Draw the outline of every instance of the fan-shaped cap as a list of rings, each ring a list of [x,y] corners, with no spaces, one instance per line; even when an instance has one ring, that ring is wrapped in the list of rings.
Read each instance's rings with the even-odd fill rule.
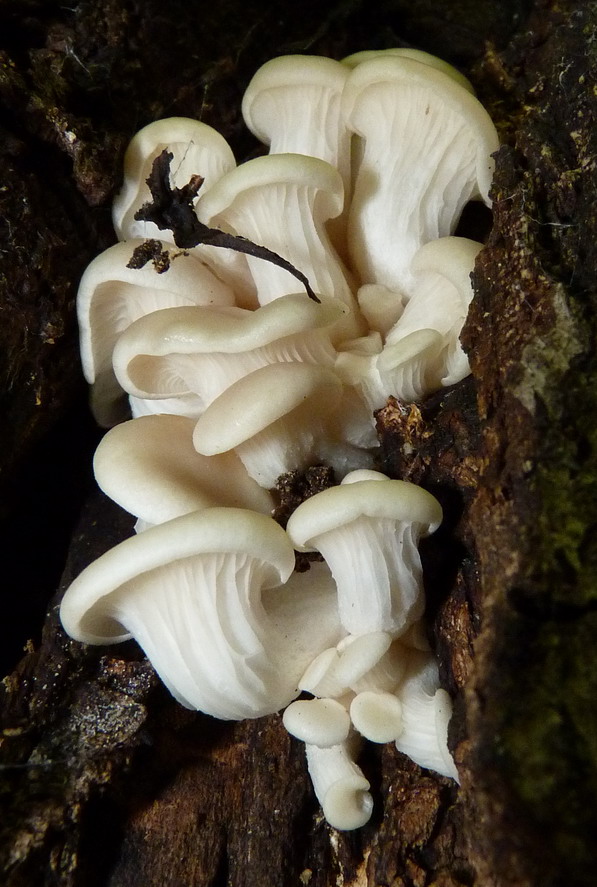
[[[273,504],[270,494],[249,477],[238,457],[233,452],[207,457],[198,454],[191,441],[195,420],[175,415],[142,416],[116,426],[107,433],[99,444],[94,457],[95,477],[101,489],[124,509],[149,524],[161,523],[187,513],[216,505],[251,509],[266,514],[271,512]]]
[[[287,530],[296,549],[300,551],[311,551],[317,536],[349,523],[359,517],[384,518],[421,524],[425,528],[423,533],[432,533],[440,525],[442,518],[442,509],[435,497],[417,485],[402,481],[386,479],[382,482],[375,480],[363,480],[352,483],[345,481],[341,485],[329,488],[308,499],[297,508],[288,521]]]
[[[401,86],[413,85],[425,91],[428,97],[428,114],[434,102],[437,115],[454,113],[461,117],[470,130],[470,137],[476,147],[478,192],[487,203],[494,166],[491,156],[499,147],[496,131],[492,121],[484,107],[470,92],[455,81],[453,77],[434,67],[411,58],[388,55],[374,57],[354,67],[347,81],[343,94],[343,115],[357,134],[366,135],[372,111],[368,98],[376,91],[390,85],[396,92],[396,102],[408,100],[401,95]],[[416,129],[411,136],[416,140]]]
[[[199,419],[194,431],[194,444],[198,452],[208,455],[225,452],[245,442],[308,401],[312,404],[314,415],[329,413],[331,404],[339,398],[342,390],[341,382],[332,371],[324,367],[299,363],[280,363],[263,367],[243,378],[230,387],[212,403]]]
[[[314,105],[323,104],[327,107],[332,97],[341,93],[348,73],[339,62],[324,57],[300,55],[288,55],[274,58],[265,63],[254,75],[245,92],[242,104],[242,112],[246,124],[256,137],[266,144],[270,144],[274,134],[286,125],[289,117],[293,120],[293,129],[300,132],[302,116],[303,122],[310,123],[308,113]],[[311,106],[305,111],[305,105]]]

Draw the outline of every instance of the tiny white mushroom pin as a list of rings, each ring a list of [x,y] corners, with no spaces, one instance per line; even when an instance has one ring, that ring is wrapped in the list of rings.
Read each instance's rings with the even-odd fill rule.
[[[386,657],[391,648],[392,638],[387,632],[377,631],[355,636],[349,635],[341,640],[337,646],[323,651],[310,664],[301,678],[299,688],[320,697],[338,698],[350,693],[354,688],[359,687],[366,678]],[[397,685],[405,668],[399,666],[391,684],[392,688]]]
[[[421,564],[417,546],[419,538],[435,531],[442,521],[442,508],[434,496],[414,484],[390,479],[380,473],[376,479],[360,480],[361,472],[355,472],[355,477],[347,475],[340,486],[330,488],[303,502],[289,518],[287,530],[295,548],[300,551],[319,550],[330,567],[338,588],[338,605],[342,624],[353,636],[374,632],[387,632],[396,638],[423,614],[424,606]]]
[[[283,722],[286,729],[289,733],[307,744],[315,745],[321,748],[327,748],[339,744],[348,738],[350,730],[350,717],[345,707],[335,699],[322,698],[307,700],[299,700],[292,703],[287,707],[283,715]]]
[[[373,801],[369,790],[370,784],[354,760],[359,747],[359,741],[357,735],[353,733],[343,743],[324,749],[312,744],[306,744],[306,753],[308,768],[315,793],[322,807],[325,818],[332,827],[341,830],[353,830],[366,824],[370,818],[373,808]]]

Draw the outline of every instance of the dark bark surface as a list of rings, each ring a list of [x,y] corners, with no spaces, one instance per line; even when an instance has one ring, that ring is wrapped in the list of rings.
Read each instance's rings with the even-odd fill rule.
[[[594,650],[597,624],[597,368],[596,359],[597,201],[597,4],[543,0],[528,3],[491,0],[348,2],[184,4],[111,0],[64,5],[34,0],[0,0],[0,232],[0,482],[5,545],[4,624],[9,675],[2,684],[0,881],[8,887],[115,887],[287,885],[378,887],[553,887],[596,883],[597,671]],[[88,416],[78,364],[74,299],[80,274],[91,258],[113,242],[109,211],[127,141],[139,127],[162,116],[186,115],[211,123],[230,141],[240,161],[258,149],[239,118],[241,94],[255,68],[272,55],[299,51],[339,57],[359,49],[407,44],[431,51],[458,65],[470,76],[500,129],[503,145],[497,158],[493,226],[475,272],[476,295],[463,336],[474,376],[415,407],[391,401],[377,417],[387,471],[422,484],[442,500],[447,520],[423,550],[431,630],[445,685],[456,698],[451,738],[462,786],[420,769],[390,746],[366,749],[362,765],[372,785],[376,811],[370,824],[355,833],[337,833],[326,825],[309,786],[301,747],[287,736],[278,716],[231,725],[183,710],[171,700],[134,644],[92,650],[70,641],[60,631],[52,595],[71,543],[63,586],[88,562],[131,531],[131,521],[92,488],[89,460],[98,434]],[[481,238],[487,220],[472,217],[465,233]]]

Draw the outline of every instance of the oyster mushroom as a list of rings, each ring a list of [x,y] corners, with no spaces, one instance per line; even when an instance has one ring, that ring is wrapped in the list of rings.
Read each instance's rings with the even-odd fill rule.
[[[336,354],[329,338],[334,326],[347,310],[338,300],[325,298],[318,304],[301,294],[284,296],[253,311],[232,307],[198,307],[163,310],[141,318],[124,332],[116,346],[113,360],[116,377],[126,391],[139,398],[168,398],[196,394],[196,417],[230,385],[254,370],[272,363],[297,361],[333,366]]]
[[[451,76],[427,64],[405,57],[380,56],[357,64],[349,75],[343,94],[343,113],[350,129],[364,139],[363,154],[357,172],[348,225],[348,241],[351,258],[363,284],[380,284],[399,294],[410,292],[411,281],[410,262],[420,246],[432,240],[452,234],[465,203],[479,197],[489,204],[488,194],[493,170],[492,154],[499,147],[495,127],[482,105]]]
[[[59,610],[64,628],[75,640],[96,645],[136,638],[165,684],[182,705],[225,719],[255,718],[281,709],[296,697],[298,678],[311,658],[340,635],[332,585],[325,570],[317,572],[305,583],[304,574],[293,574],[294,554],[286,534],[270,517],[237,508],[209,508],[164,522],[120,543],[86,568],[68,588]],[[305,608],[314,621],[304,619]]]
[[[342,213],[329,221],[327,227],[333,243],[341,255],[345,254],[346,214],[351,192],[351,136],[340,113],[341,95],[348,73],[347,66],[328,58],[302,55],[287,55],[268,60],[255,74],[249,84],[243,98],[242,111],[245,123],[254,135],[270,147],[270,154],[294,153],[321,159],[332,165],[340,174],[344,187],[345,205]]]
[[[392,673],[390,687],[395,687],[403,674],[404,666],[396,663],[387,655],[391,648],[392,638],[387,632],[377,631],[355,636],[349,635],[341,640],[336,647],[331,647],[323,651],[311,662],[300,680],[299,688],[320,697],[340,698],[361,686],[374,671],[379,675],[380,685],[383,681],[383,672],[389,669]],[[385,682],[381,688],[386,689]]]
[[[247,238],[276,252],[304,274],[317,294],[336,298],[350,308],[346,321],[338,328],[344,338],[358,335],[361,328],[357,304],[352,294],[349,276],[330,241],[324,223],[340,214],[343,204],[343,185],[340,175],[330,164],[312,157],[296,154],[279,154],[255,158],[243,164],[224,177],[202,198],[198,207],[201,219],[208,224]],[[249,255],[247,259],[261,305],[296,291],[296,280],[287,270]]]
[[[452,702],[448,693],[440,687],[437,662],[431,653],[414,650],[409,653],[409,659],[406,674],[397,692],[402,708],[402,731],[396,740],[396,748],[422,767],[430,769],[458,781],[458,773],[447,744],[448,725],[452,714]]]
[[[429,329],[439,332],[443,338],[443,347],[439,362],[429,373],[440,380],[435,387],[451,385],[464,378],[470,373],[468,360],[460,345],[459,338],[473,295],[471,276],[476,258],[483,245],[462,237],[445,237],[427,243],[418,250],[411,264],[413,279],[412,295],[399,320],[387,333],[384,350],[398,349],[399,343],[415,331]],[[417,399],[430,391],[419,391]]]
[[[467,376],[470,371],[468,360],[460,345],[459,338],[473,294],[471,276],[476,257],[482,245],[466,238],[446,237],[426,243],[417,252],[410,266],[412,277],[411,297],[396,323],[386,332],[385,343],[376,354],[357,343],[344,343],[338,356],[335,368],[344,381],[359,391],[371,412],[384,407],[389,393],[404,401],[418,401],[442,386],[454,384]]]
[[[341,622],[353,636],[383,631],[397,638],[420,618],[424,609],[424,595],[421,566],[417,545],[420,536],[434,532],[442,521],[442,508],[431,494],[416,485],[388,478],[381,474],[375,479],[361,480],[359,471],[354,479],[349,473],[340,485],[323,491],[304,501],[292,514],[287,525],[287,532],[298,551],[319,551],[329,566],[338,588],[338,604]]]
[[[340,172],[345,187],[350,184],[350,137],[340,113],[341,94],[348,74],[346,67],[330,58],[301,55],[288,55],[274,58],[265,63],[252,78],[243,97],[242,112],[246,125],[256,137],[269,146],[272,154],[291,153],[308,155],[328,162]]]
[[[354,760],[360,746],[358,738],[353,732],[343,743],[324,749],[312,744],[306,744],[306,753],[308,768],[315,793],[322,807],[327,822],[333,827],[340,830],[351,830],[362,827],[370,819],[373,808],[373,800],[369,790],[370,784]]]
[[[206,456],[234,450],[244,464],[250,476],[267,489],[273,488],[279,476],[295,469],[302,470],[323,460],[343,474],[347,463],[369,461],[369,455],[336,439],[335,416],[342,392],[341,382],[330,368],[303,363],[277,363],[263,367],[238,380],[214,400],[197,421],[193,438],[195,449]]]
[[[270,515],[274,505],[270,494],[248,476],[240,460],[232,453],[206,457],[197,453],[192,443],[194,420],[176,415],[154,415],[134,419],[116,426],[105,435],[96,450],[94,458],[94,471],[96,480],[101,489],[124,509],[138,518],[137,530],[170,520],[183,514],[214,506],[225,506],[249,509]]]
[[[86,380],[93,386],[91,396],[92,406],[99,424],[108,426],[122,418],[121,400],[122,391],[115,378],[112,367],[112,353],[118,337],[133,321],[146,314],[164,308],[188,305],[234,305],[234,292],[216,277],[205,264],[193,255],[178,254],[165,272],[158,273],[150,263],[139,269],[128,267],[134,251],[144,241],[132,240],[112,246],[95,258],[84,272],[77,294],[77,309],[80,332],[80,346],[82,366]]]
[[[289,733],[307,744],[316,745],[321,748],[327,748],[339,744],[348,738],[350,730],[350,717],[345,707],[335,699],[323,698],[308,700],[298,700],[290,704],[284,712],[283,717],[284,726]]]
[[[350,718],[356,730],[368,740],[378,743],[384,743],[395,740],[403,733],[402,706],[400,701],[394,694],[386,692],[373,690],[366,690],[356,695],[350,704]]]

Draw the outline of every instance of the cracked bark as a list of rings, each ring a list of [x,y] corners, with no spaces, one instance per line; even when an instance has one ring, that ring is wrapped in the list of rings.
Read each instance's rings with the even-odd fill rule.
[[[231,2],[198,10],[174,1],[165,13],[155,1],[58,4],[14,0],[0,5],[3,187],[0,191],[0,217],[6,221],[0,246],[3,517],[9,580],[3,594],[17,621],[5,629],[13,663],[2,687],[0,870],[7,887],[60,884],[69,887],[148,887],[160,885],[412,885],[528,887],[595,883],[597,752],[595,643],[597,546],[595,345],[597,4],[590,2],[389,2],[371,9],[364,3],[260,4]],[[372,783],[376,807],[372,823],[355,833],[337,834],[324,823],[307,781],[301,748],[286,735],[277,716],[237,725],[183,711],[169,698],[134,645],[88,651],[61,635],[52,602],[41,637],[37,623],[72,537],[63,585],[87,562],[131,531],[130,520],[92,489],[88,468],[96,434],[85,412],[77,364],[73,298],[80,273],[93,256],[112,242],[108,206],[119,176],[118,159],[133,132],[151,119],[176,114],[199,117],[221,130],[242,160],[257,148],[239,118],[240,96],[253,70],[269,56],[293,50],[341,56],[357,49],[406,42],[446,57],[469,73],[502,133],[494,190],[494,224],[475,271],[476,294],[463,337],[473,377],[413,408],[391,401],[377,417],[386,467],[394,476],[421,482],[442,500],[448,519],[423,548],[431,630],[445,685],[456,696],[451,738],[463,785],[422,771],[389,746],[367,749],[362,765]],[[24,578],[19,587],[9,576],[18,559]],[[29,650],[13,669],[19,646],[29,637]],[[85,496],[78,526],[70,528]]]

